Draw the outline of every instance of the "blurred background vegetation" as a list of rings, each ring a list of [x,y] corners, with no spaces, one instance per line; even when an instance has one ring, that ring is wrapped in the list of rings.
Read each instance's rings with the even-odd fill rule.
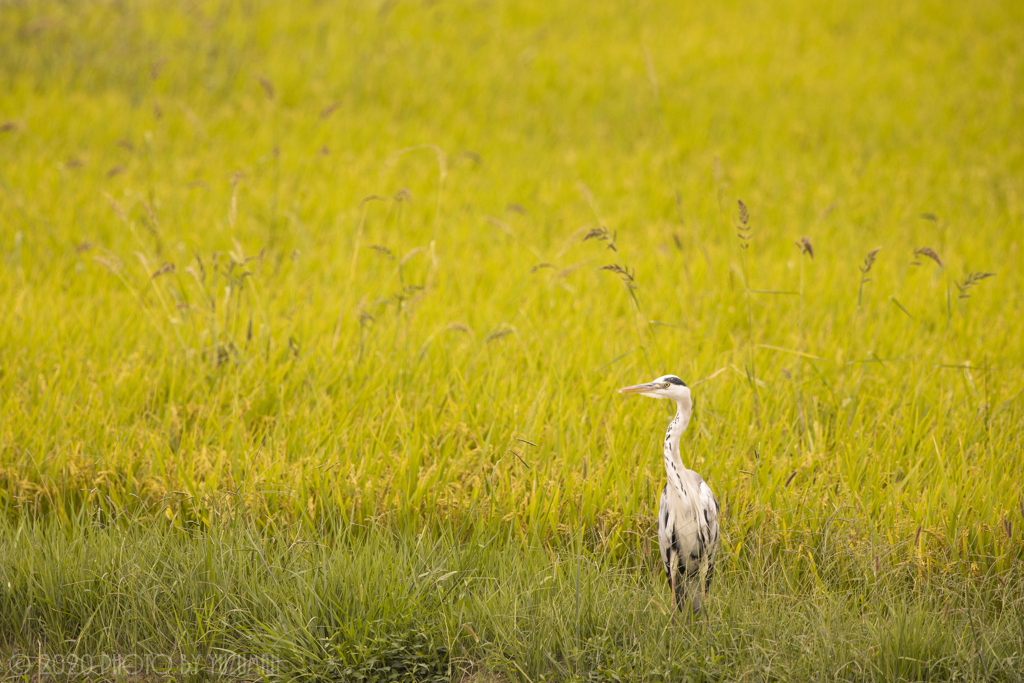
[[[1021,314],[1022,64],[1020,11],[1013,3],[874,5],[800,2],[681,8],[670,4],[198,2],[9,3],[2,10],[2,245],[2,505],[8,516],[97,505],[108,511],[140,505],[203,520],[227,490],[256,509],[336,525],[394,512],[414,521],[478,510],[525,533],[553,539],[581,518],[613,547],[631,530],[646,540],[662,475],[658,447],[665,407],[617,397],[615,387],[672,371],[693,385],[698,408],[684,450],[724,502],[734,544],[763,524],[802,530],[838,510],[890,545],[913,536],[993,558],[1011,550],[1013,525],[1021,526]]]

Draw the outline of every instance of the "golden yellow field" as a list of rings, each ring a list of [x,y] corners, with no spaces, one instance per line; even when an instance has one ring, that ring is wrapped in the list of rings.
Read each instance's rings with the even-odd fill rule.
[[[673,371],[693,386],[698,409],[683,448],[723,501],[730,552],[739,553],[752,534],[802,532],[845,519],[863,543],[948,550],[963,559],[1020,557],[1022,447],[1021,234],[1024,160],[1021,8],[1013,3],[920,3],[898,7],[800,1],[682,8],[671,3],[179,3],[7,3],[0,11],[1,232],[0,500],[7,515],[143,507],[177,520],[198,519],[241,495],[252,510],[338,526],[388,513],[416,523],[477,512],[524,535],[555,539],[581,523],[609,548],[646,547],[662,475],[659,446],[666,407],[616,395],[615,388]]]

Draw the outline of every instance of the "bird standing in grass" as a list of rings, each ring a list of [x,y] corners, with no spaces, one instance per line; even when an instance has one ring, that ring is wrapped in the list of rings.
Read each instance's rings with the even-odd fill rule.
[[[663,446],[663,455],[667,478],[667,483],[663,491],[658,519],[658,536],[662,561],[679,611],[687,614],[700,612],[713,577],[714,565],[719,545],[718,503],[710,488],[697,472],[687,469],[682,463],[679,446],[681,436],[689,424],[692,411],[692,402],[689,388],[675,375],[665,375],[651,382],[618,389],[620,393],[635,393],[654,398],[674,400],[677,406],[676,414],[668,426]]]

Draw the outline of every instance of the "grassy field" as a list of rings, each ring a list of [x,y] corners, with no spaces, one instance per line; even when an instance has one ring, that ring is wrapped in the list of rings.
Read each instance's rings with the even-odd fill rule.
[[[1024,309],[1024,6],[1010,2],[939,3],[761,2],[685,7],[676,3],[11,2],[0,5],[0,571],[0,637],[6,652],[277,652],[287,664],[281,676],[367,677],[323,664],[337,651],[356,652],[347,667],[401,650],[439,676],[677,680],[683,670],[707,679],[1019,680],[1024,654],[1024,483],[1024,347],[1020,322]],[[668,406],[614,392],[669,371],[693,386],[695,417],[683,441],[684,461],[707,479],[723,505],[723,567],[704,631],[672,628],[656,560],[654,513],[664,476],[659,449]],[[404,587],[390,596],[382,576]]]

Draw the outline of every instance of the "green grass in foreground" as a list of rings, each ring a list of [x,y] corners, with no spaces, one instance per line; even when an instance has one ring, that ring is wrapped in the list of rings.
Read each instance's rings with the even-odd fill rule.
[[[227,654],[263,656],[273,680],[396,680],[401,681],[582,680],[1021,681],[1024,668],[1024,578],[1019,571],[965,583],[955,576],[918,576],[913,567],[873,562],[826,537],[805,539],[819,557],[821,572],[813,575],[757,552],[721,567],[705,621],[687,626],[671,623],[669,593],[653,563],[634,565],[600,555],[530,546],[507,534],[462,528],[435,535],[359,526],[326,544],[297,526],[260,529],[244,517],[222,520],[206,531],[124,518],[109,526],[83,521],[5,526],[0,531],[0,631],[8,635],[3,657],[26,666],[15,653],[46,654],[50,672],[71,662],[101,662],[101,656],[165,654],[157,663],[212,661]],[[35,681],[35,668],[15,670]]]

